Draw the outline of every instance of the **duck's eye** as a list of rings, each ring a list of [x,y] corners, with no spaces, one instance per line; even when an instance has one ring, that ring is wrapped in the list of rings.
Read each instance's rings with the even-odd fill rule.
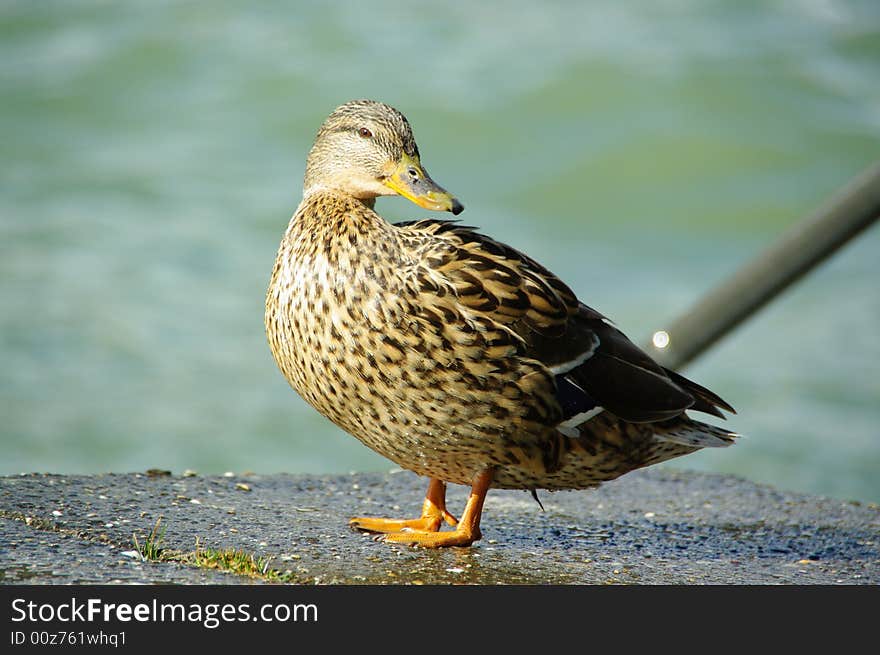
[[[361,127],[358,131],[359,136],[363,137],[364,138],[370,138],[374,135],[373,134],[369,129],[365,127]]]

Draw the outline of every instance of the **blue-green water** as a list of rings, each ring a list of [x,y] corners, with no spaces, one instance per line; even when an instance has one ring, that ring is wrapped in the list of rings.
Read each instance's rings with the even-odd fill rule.
[[[371,97],[394,104],[409,116],[431,175],[465,202],[463,219],[530,253],[568,281],[584,301],[608,315],[641,342],[880,156],[880,3],[822,0],[727,2],[497,2],[401,3],[375,0],[369,3],[5,2],[0,9],[0,440],[0,473],[131,471],[155,467],[197,471],[321,472],[388,469],[391,465],[317,415],[290,390],[274,366],[262,333],[263,298],[277,243],[299,199],[305,155],[320,122],[335,105],[352,98]],[[736,447],[682,458],[675,466],[730,472],[788,489],[880,502],[880,231],[873,228],[689,368],[688,374],[720,393],[740,410],[730,425],[747,436]],[[393,221],[426,213],[401,199],[382,199],[376,207]]]

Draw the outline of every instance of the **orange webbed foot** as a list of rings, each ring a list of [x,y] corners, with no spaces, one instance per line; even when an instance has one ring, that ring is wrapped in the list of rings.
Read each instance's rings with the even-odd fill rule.
[[[431,479],[423,505],[421,517],[416,519],[395,519],[364,517],[357,517],[350,519],[349,524],[352,528],[369,532],[380,533],[396,533],[406,531],[413,531],[433,533],[439,531],[443,520],[455,527],[459,522],[445,507],[446,484],[442,481],[437,479]]]
[[[385,534],[381,537],[380,541],[430,548],[453,547],[464,547],[469,546],[482,537],[478,529],[476,532],[462,528],[457,528],[456,530],[431,532],[410,530]]]
[[[491,482],[493,473],[492,469],[488,469],[476,477],[460,522],[446,510],[445,503],[446,484],[438,479],[431,479],[423,506],[422,517],[415,519],[404,520],[358,517],[350,520],[350,526],[360,530],[382,534],[381,540],[388,542],[407,544],[431,548],[462,546],[469,546],[482,537],[479,526],[483,503]],[[452,531],[441,532],[440,527],[443,520],[456,528]]]

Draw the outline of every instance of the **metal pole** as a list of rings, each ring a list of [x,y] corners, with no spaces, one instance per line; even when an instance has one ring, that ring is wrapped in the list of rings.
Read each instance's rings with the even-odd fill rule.
[[[655,333],[647,349],[662,365],[676,369],[687,364],[802,276],[820,263],[880,217],[880,162],[877,162],[839,192],[816,212],[787,230],[778,241],[747,264],[717,288],[707,293],[669,327]]]

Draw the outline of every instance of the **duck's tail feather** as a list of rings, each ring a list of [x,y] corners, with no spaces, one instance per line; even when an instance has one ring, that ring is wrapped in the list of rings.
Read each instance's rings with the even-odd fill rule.
[[[740,434],[709,424],[689,419],[684,420],[675,420],[656,424],[655,437],[664,441],[685,446],[696,449],[710,447],[726,447],[732,445]]]

